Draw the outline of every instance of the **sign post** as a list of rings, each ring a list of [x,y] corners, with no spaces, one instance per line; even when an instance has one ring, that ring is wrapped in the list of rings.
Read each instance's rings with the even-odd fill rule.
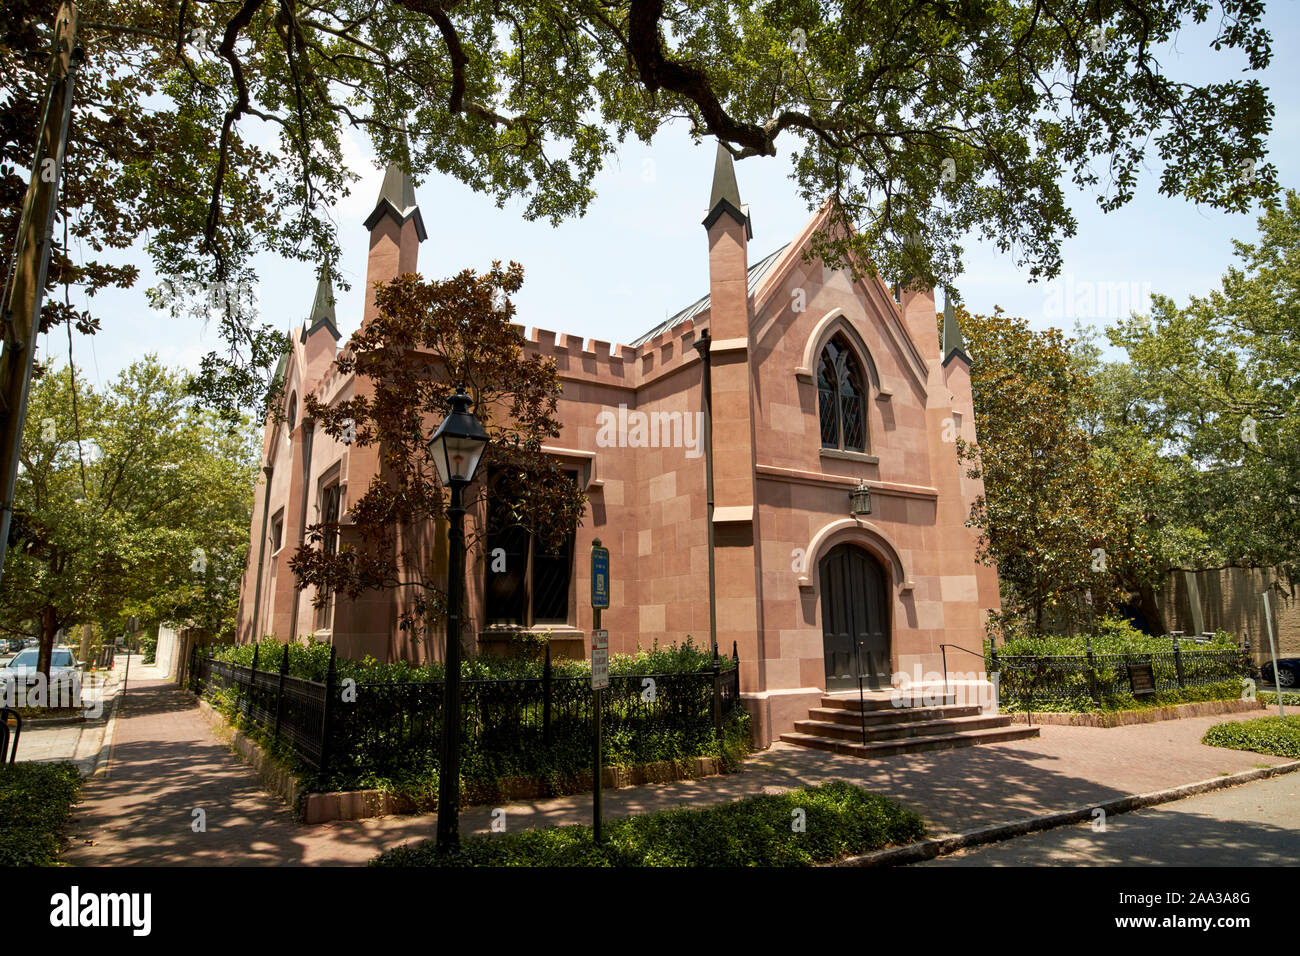
[[[1274,689],[1276,694],[1280,717],[1286,717],[1283,702],[1283,693],[1280,681],[1280,672],[1278,666],[1276,644],[1274,636],[1271,610],[1270,593],[1266,590],[1261,596],[1265,612],[1266,629],[1268,634],[1270,646],[1270,655],[1273,666],[1273,679]]]
[[[591,551],[591,605],[593,609],[592,654],[591,660],[593,703],[594,743],[593,762],[593,827],[594,841],[599,844],[602,840],[601,824],[602,820],[601,792],[602,788],[601,727],[603,692],[608,686],[608,632],[601,629],[601,611],[609,607],[610,574],[608,549],[601,546],[600,539],[594,539]]]

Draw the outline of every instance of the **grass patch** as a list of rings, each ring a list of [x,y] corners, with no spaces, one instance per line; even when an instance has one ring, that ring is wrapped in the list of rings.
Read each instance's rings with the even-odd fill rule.
[[[1202,738],[1202,743],[1207,745],[1262,753],[1291,758],[1300,758],[1300,715],[1281,717],[1273,716],[1238,722],[1226,722],[1211,727]]]
[[[64,845],[65,832],[73,807],[80,798],[81,776],[72,763],[24,763],[0,765],[0,866],[54,866]]]
[[[440,854],[433,841],[393,848],[371,861],[371,866],[530,867],[677,867],[808,866],[919,839],[926,832],[921,818],[898,803],[850,784],[835,782],[696,810],[680,808],[610,821],[604,825],[604,843],[597,845],[589,826],[579,825],[466,838],[456,853]]]
[[[16,709],[24,723],[24,728],[31,721],[54,719],[62,719],[85,716],[85,708],[81,707],[20,707]]]

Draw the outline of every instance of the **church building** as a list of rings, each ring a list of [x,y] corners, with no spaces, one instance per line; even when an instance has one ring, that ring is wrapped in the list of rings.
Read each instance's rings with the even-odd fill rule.
[[[564,434],[543,450],[563,464],[588,495],[587,513],[566,552],[533,554],[526,539],[511,544],[520,554],[507,579],[493,569],[487,546],[470,550],[467,560],[465,653],[501,653],[519,630],[546,637],[556,656],[590,653],[589,553],[594,538],[610,549],[611,605],[602,618],[613,654],[691,639],[709,647],[711,537],[717,646],[740,657],[740,689],[762,743],[790,729],[828,691],[857,688],[857,666],[877,688],[941,669],[943,643],[980,654],[987,611],[999,607],[996,570],[976,562],[976,533],[964,524],[982,487],[958,460],[955,438],[975,441],[969,362],[953,312],[947,308],[941,333],[931,290],[893,291],[878,275],[862,281],[802,255],[831,212],[828,202],[785,244],[750,255],[753,227],[728,151],[719,147],[703,233],[709,264],[709,289],[688,307],[625,346],[533,328],[524,334],[526,351],[553,359],[564,387],[558,406]],[[282,367],[284,418],[268,422],[239,612],[238,638],[327,638],[344,657],[419,660],[442,652],[398,632],[398,597],[386,590],[314,607],[312,588],[298,590],[288,562],[312,524],[341,520],[346,542],[348,509],[378,471],[379,449],[345,444],[324,434],[302,411],[308,393],[329,406],[367,386],[333,367],[340,345],[331,287],[326,277]],[[391,166],[370,217],[365,323],[374,316],[373,285],[419,269],[418,248],[427,235],[410,180],[398,166]],[[710,516],[704,422],[711,413],[713,509]],[[949,669],[978,670],[972,655],[948,649]],[[463,263],[425,263],[433,276],[458,272]]]

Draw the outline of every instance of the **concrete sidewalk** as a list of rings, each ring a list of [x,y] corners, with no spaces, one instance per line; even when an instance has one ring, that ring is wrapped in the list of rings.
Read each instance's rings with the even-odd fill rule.
[[[904,802],[924,816],[932,835],[955,832],[1288,762],[1283,758],[1207,747],[1198,742],[1206,729],[1217,722],[1259,716],[1250,714],[1233,717],[1203,717],[1110,729],[1046,726],[1040,738],[952,751],[901,756],[868,762],[780,743],[750,759],[740,774],[604,792],[606,818],[684,805],[696,807],[808,784],[845,779]],[[107,770],[88,783],[74,826],[74,845],[62,859],[72,865],[228,865],[363,864],[384,848],[433,836],[436,816],[393,817],[310,826],[297,824],[288,808],[259,789],[256,775],[211,734],[192,696],[141,668],[141,682],[134,671]],[[506,804],[508,829],[591,822],[590,794]],[[493,807],[469,807],[462,815],[462,833],[487,832]],[[195,832],[196,810],[203,810],[206,832]]]
[[[16,759],[20,761],[44,762],[67,761],[75,763],[84,776],[90,777],[106,756],[118,694],[121,689],[126,669],[126,657],[122,656],[111,671],[96,673],[107,678],[99,693],[103,695],[98,715],[81,720],[71,719],[59,719],[48,721],[25,721],[17,744]],[[139,656],[132,659],[131,667],[139,667]],[[83,691],[83,701],[89,694]]]

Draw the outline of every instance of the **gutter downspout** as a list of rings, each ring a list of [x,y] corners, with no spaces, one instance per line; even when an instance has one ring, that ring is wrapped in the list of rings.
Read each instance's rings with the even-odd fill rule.
[[[705,410],[704,437],[705,442],[707,547],[708,559],[708,596],[711,651],[715,659],[718,654],[716,619],[716,581],[714,513],[714,471],[713,466],[710,337],[709,330],[705,328],[694,345],[703,362],[702,377],[702,387]]]
[[[266,465],[263,469],[266,480],[261,528],[261,537],[258,560],[252,620],[252,632],[249,640],[256,641],[260,636],[260,605],[261,601],[265,550],[267,535],[267,523],[269,512],[270,493],[274,469],[273,465]]]
[[[314,419],[306,419],[302,422],[303,434],[302,452],[303,456],[303,475],[301,493],[301,504],[298,539],[298,546],[301,547],[305,538],[305,524],[307,513],[307,502],[311,479],[312,448],[314,435]],[[301,592],[301,588],[295,586],[289,640],[294,642],[298,640],[297,630]]]

